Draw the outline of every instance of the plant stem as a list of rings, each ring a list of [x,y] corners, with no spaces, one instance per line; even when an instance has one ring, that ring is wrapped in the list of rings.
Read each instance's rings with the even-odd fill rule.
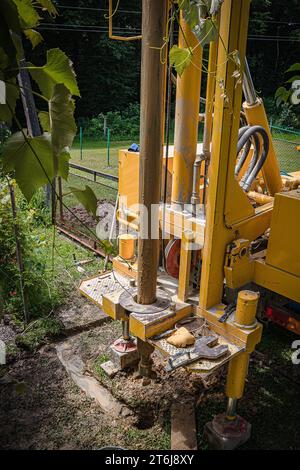
[[[18,268],[19,272],[20,286],[22,300],[23,306],[24,319],[24,323],[27,324],[29,319],[28,312],[28,296],[26,290],[24,279],[24,267],[22,253],[20,237],[20,232],[18,223],[17,218],[17,210],[15,198],[14,187],[10,182],[8,178],[7,178],[10,195],[12,211],[13,220],[15,237],[16,249],[16,255]]]

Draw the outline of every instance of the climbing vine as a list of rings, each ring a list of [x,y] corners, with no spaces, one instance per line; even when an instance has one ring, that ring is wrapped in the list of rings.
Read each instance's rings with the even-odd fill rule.
[[[178,0],[178,6],[182,13],[185,20],[189,25],[198,40],[199,44],[195,47],[203,47],[213,41],[217,40],[218,36],[218,31],[217,16],[220,10],[223,0]],[[192,62],[193,50],[186,40],[186,44],[185,47],[179,47],[175,44],[170,51],[170,62],[174,67],[177,73],[181,76],[184,71]],[[180,26],[178,15],[175,11],[173,22],[175,17]]]

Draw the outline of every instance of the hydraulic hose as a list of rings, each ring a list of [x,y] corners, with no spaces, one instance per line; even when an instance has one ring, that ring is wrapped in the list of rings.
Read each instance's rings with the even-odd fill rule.
[[[249,191],[253,182],[262,168],[268,155],[269,149],[269,138],[267,133],[263,127],[259,126],[244,126],[239,131],[237,154],[239,155],[240,151],[244,148],[242,155],[238,161],[235,170],[235,176],[238,176],[248,156],[251,146],[251,141],[253,141],[254,147],[254,153],[249,165],[243,177],[240,182],[240,186],[247,192]],[[263,144],[261,151],[260,140],[260,136]]]

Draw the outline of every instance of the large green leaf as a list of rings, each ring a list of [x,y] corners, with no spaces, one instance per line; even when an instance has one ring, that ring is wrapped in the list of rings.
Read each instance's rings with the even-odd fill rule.
[[[55,84],[52,97],[49,102],[49,111],[52,140],[52,145],[55,156],[57,156],[67,147],[71,147],[72,143],[77,131],[76,124],[74,118],[74,110],[75,106],[69,91],[63,84]]]
[[[175,66],[174,67],[180,77],[181,76],[186,68],[190,65],[192,58],[192,54],[190,49],[188,48],[180,48],[176,45],[174,45],[170,51],[170,64]]]
[[[54,174],[53,152],[52,151],[50,135],[45,134],[38,137],[28,137],[28,141],[24,140],[22,131],[11,136],[6,143],[4,147],[2,156],[4,169],[6,172],[15,171],[15,178],[23,194],[28,201],[32,198],[33,194],[41,187],[53,180]]]
[[[55,84],[59,84],[63,83],[65,86],[70,91],[72,95],[80,96],[79,90],[77,84],[75,73],[71,62],[64,52],[57,48],[47,51],[47,63],[42,67],[37,67],[31,64],[30,64],[28,68],[33,78],[37,83],[41,91],[46,98],[51,99]]]
[[[40,17],[37,12],[33,5],[31,0],[12,0],[15,4],[18,10],[18,12],[21,22],[25,27],[30,28],[37,26],[39,22],[40,18]]]
[[[69,188],[77,199],[84,207],[87,211],[95,216],[96,216],[97,206],[97,200],[96,196],[93,191],[89,186],[85,186],[85,189],[83,190],[73,187]]]
[[[34,48],[43,41],[43,38],[41,34],[37,31],[33,29],[27,29],[23,31],[28,40],[30,40],[31,43],[33,47]]]
[[[0,122],[2,121],[7,123],[11,126],[13,114],[15,110],[16,102],[19,96],[19,89],[17,85],[16,84],[16,80],[12,79],[10,82],[6,83],[6,103],[8,104],[0,104]]]

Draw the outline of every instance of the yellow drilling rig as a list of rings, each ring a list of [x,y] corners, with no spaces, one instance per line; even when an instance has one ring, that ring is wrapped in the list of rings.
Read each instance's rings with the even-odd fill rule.
[[[119,200],[116,216],[120,229],[118,255],[112,260],[112,269],[81,283],[80,292],[96,304],[115,320],[122,320],[123,336],[111,346],[118,367],[125,368],[137,361],[140,375],[149,377],[152,373],[151,355],[155,349],[165,356],[168,372],[181,367],[205,377],[228,364],[226,391],[228,401],[227,410],[205,426],[205,434],[215,448],[233,449],[249,438],[251,425],[237,414],[237,402],[243,394],[250,355],[261,339],[264,321],[274,321],[296,333],[300,334],[300,247],[299,242],[300,220],[300,172],[283,178],[280,171],[262,99],[256,95],[246,57],[246,50],[250,0],[224,0],[218,15],[219,34],[217,40],[210,42],[204,116],[199,113],[203,51],[195,33],[181,13],[178,44],[185,47],[187,42],[193,51],[192,62],[176,80],[176,97],[174,145],[165,145],[166,109],[172,76],[160,53],[164,40],[171,6],[168,0],[142,0],[142,37],[129,38],[142,40],[140,151],[121,150],[119,154]],[[203,143],[198,143],[198,125],[204,119]],[[237,55],[241,77],[237,78],[237,60],[228,59]],[[110,36],[114,37],[110,23]]]

